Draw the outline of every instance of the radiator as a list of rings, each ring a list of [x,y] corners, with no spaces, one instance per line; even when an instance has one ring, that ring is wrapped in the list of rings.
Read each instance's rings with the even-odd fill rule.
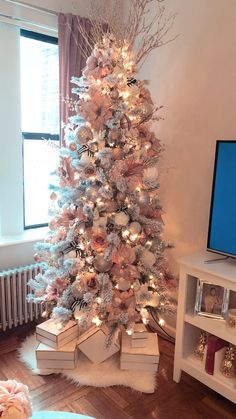
[[[24,266],[13,269],[10,269],[0,272],[0,330],[6,330],[41,317],[43,309],[42,304],[31,302],[27,302],[26,295],[31,292],[31,288],[27,284],[30,279],[35,277],[38,273],[42,272],[42,268],[43,264],[38,263],[32,265]]]

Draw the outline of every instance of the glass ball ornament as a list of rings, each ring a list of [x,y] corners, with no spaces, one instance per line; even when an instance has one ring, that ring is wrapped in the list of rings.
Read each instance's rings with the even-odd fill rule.
[[[98,255],[94,258],[94,262],[93,265],[95,269],[99,272],[108,272],[111,268],[113,264],[113,263],[110,259],[109,261],[105,260],[103,255]]]
[[[80,144],[80,145],[84,145],[85,144],[89,141],[93,139],[93,134],[90,128],[86,126],[82,126],[78,128],[75,131],[76,138],[76,142]]]

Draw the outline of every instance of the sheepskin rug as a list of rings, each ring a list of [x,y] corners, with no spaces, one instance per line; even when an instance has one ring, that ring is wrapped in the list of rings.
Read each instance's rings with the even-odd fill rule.
[[[119,353],[114,355],[107,360],[100,364],[93,364],[83,353],[79,352],[78,365],[74,370],[53,370],[49,369],[41,370],[37,369],[35,350],[38,344],[35,334],[26,338],[19,350],[20,359],[34,374],[45,375],[55,373],[59,373],[61,374],[74,383],[79,386],[85,386],[105,387],[117,385],[125,386],[144,393],[153,393],[156,386],[156,372],[142,371],[120,370],[119,365]]]

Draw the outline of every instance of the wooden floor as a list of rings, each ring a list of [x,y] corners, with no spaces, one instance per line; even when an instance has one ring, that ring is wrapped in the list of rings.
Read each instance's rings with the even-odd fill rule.
[[[172,379],[174,344],[160,339],[161,358],[159,372],[157,376],[157,391],[153,394],[143,394],[124,387],[97,388],[89,387],[78,388],[63,378],[57,375],[43,376],[34,376],[17,358],[17,349],[29,330],[28,325],[0,335],[0,380],[14,379],[29,385],[34,410],[56,410],[74,412],[92,416],[98,419],[150,419],[180,419],[198,419],[202,418],[213,419],[236,419],[236,405],[219,396],[215,393],[188,375],[183,374],[180,384],[174,383]]]

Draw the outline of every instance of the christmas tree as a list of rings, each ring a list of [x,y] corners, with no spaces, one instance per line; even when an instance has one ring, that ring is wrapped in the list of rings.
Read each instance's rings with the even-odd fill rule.
[[[164,147],[150,127],[152,120],[160,120],[145,81],[138,80],[137,71],[138,65],[151,50],[163,43],[159,26],[151,44],[145,44],[145,38],[137,54],[132,51],[136,33],[142,34],[135,25],[147,12],[146,8],[150,1],[136,0],[134,4],[136,12],[130,15],[130,32],[125,38],[115,35],[110,20],[108,32],[104,35],[102,27],[95,26],[93,47],[81,77],[72,80],[75,86],[71,92],[78,94],[78,100],[71,102],[74,113],[65,126],[65,146],[60,148],[60,163],[57,169],[58,183],[50,186],[52,203],[50,209],[52,218],[49,224],[49,233],[43,244],[38,242],[36,260],[45,262],[45,271],[29,282],[34,292],[28,297],[46,304],[46,315],[50,315],[60,325],[74,316],[84,330],[93,323],[98,326],[104,323],[109,327],[110,337],[117,328],[123,327],[131,334],[135,322],[149,323],[149,307],[155,307],[158,312],[175,311],[175,305],[168,292],[168,263],[163,253],[168,245],[164,243],[162,236],[163,229],[162,208],[159,198],[158,162]],[[164,11],[159,9],[159,20]],[[169,19],[163,27],[165,32]]]

